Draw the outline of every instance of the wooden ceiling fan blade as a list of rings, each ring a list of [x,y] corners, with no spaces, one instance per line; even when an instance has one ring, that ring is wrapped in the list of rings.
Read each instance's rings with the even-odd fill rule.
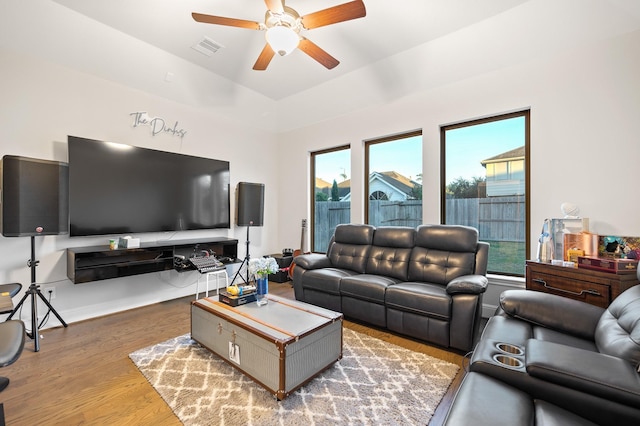
[[[366,16],[366,11],[365,6],[362,0],[356,0],[322,10],[306,15],[301,18],[303,26],[307,29],[311,29],[359,18]]]
[[[258,22],[239,19],[222,17],[218,16],[202,14],[193,12],[192,15],[193,19],[198,22],[205,23],[221,25],[244,28],[256,30],[260,30],[262,26]]]
[[[267,9],[274,13],[279,14],[283,14],[284,10],[283,0],[265,0],[265,3],[267,7]]]
[[[265,46],[259,56],[253,67],[253,70],[266,70],[275,53],[271,47],[267,42]]]
[[[339,61],[333,57],[314,43],[307,39],[302,36],[298,48],[328,69],[332,69],[338,65]]]

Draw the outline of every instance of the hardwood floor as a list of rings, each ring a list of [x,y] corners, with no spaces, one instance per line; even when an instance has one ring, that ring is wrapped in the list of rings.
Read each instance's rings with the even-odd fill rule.
[[[77,323],[70,324],[68,328],[43,329],[39,352],[34,352],[32,341],[28,338],[21,356],[13,365],[0,369],[0,375],[10,377],[10,386],[0,394],[0,400],[4,405],[6,425],[181,425],[169,408],[128,358],[129,353],[190,331],[190,304],[193,298],[187,297]],[[344,326],[379,338],[391,343],[461,365],[463,356],[346,320]],[[429,425],[440,425],[463,376],[461,370],[433,417]],[[289,283],[269,283],[272,294],[293,298],[293,291]]]

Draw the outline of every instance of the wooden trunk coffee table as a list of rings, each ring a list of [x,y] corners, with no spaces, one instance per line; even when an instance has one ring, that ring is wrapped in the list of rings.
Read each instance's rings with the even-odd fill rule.
[[[198,342],[271,392],[280,401],[342,357],[342,314],[305,303],[270,295],[268,304],[261,306],[254,303],[233,307],[220,302],[215,298],[204,298],[191,303],[191,338]]]

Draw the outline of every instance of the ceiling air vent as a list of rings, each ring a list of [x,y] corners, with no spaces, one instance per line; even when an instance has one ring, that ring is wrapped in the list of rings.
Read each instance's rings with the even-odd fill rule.
[[[219,49],[224,47],[224,46],[205,36],[201,41],[191,47],[201,53],[207,56],[211,56],[219,50]]]

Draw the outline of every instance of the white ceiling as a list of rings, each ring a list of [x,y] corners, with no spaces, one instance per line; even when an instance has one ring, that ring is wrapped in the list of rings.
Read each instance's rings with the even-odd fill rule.
[[[364,0],[367,12],[366,17],[308,31],[303,30],[303,34],[341,62],[335,69],[328,70],[301,51],[294,51],[290,56],[274,58],[266,71],[253,71],[252,67],[265,43],[264,33],[259,31],[199,23],[192,19],[191,12],[201,13],[262,22],[267,7],[262,0],[53,0],[58,3],[99,22],[202,67],[209,71],[274,100],[280,100],[322,84],[348,73],[479,22],[526,2],[526,0],[405,0],[392,2],[388,0]],[[349,0],[289,0],[286,5],[303,15],[347,2]],[[191,47],[201,41],[206,36],[225,47],[208,58]]]
[[[389,104],[397,100],[505,68],[557,58],[574,50],[640,29],[640,0],[401,0],[395,1],[365,0],[367,17],[307,31],[303,34],[342,62],[335,69],[328,70],[302,52],[274,58],[266,71],[253,71],[252,67],[265,43],[264,34],[258,31],[197,23],[191,17],[192,11],[256,21],[265,15],[266,5],[262,0],[3,0],[0,16],[0,55],[18,54],[22,58],[32,57],[61,67],[63,73],[72,70],[233,120],[255,129],[285,132],[382,104]],[[303,15],[337,5],[349,0],[289,0],[288,5]],[[190,48],[205,36],[225,46],[210,58]]]

